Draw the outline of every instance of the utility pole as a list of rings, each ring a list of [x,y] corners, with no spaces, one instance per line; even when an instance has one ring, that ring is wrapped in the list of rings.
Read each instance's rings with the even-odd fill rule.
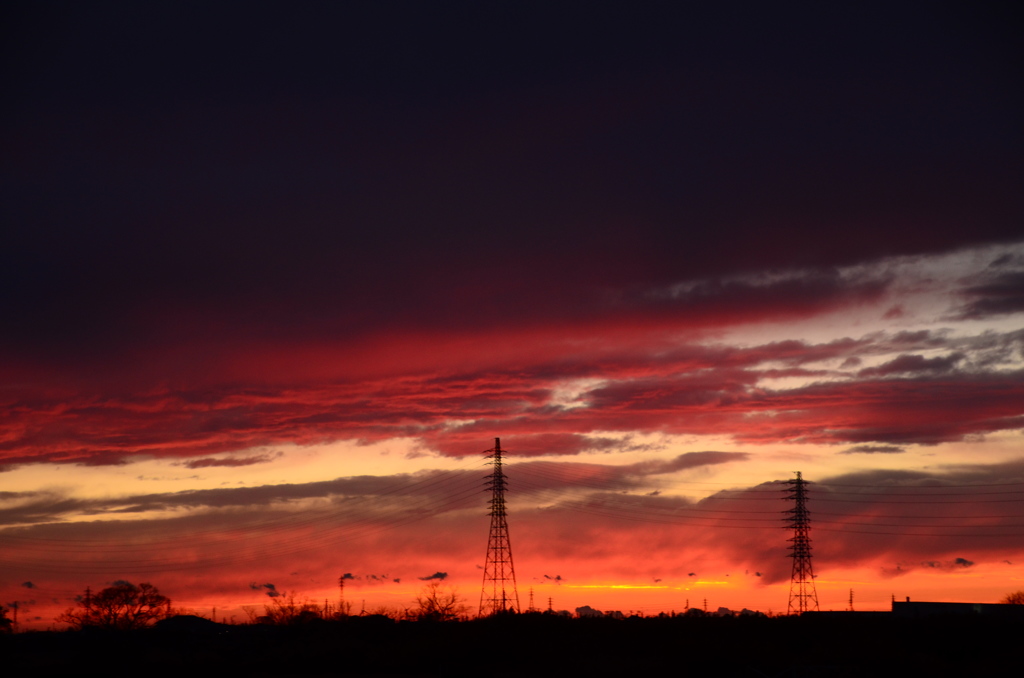
[[[793,530],[794,536],[788,540],[793,544],[789,548],[793,562],[788,608],[788,614],[801,614],[806,611],[819,610],[811,559],[810,520],[806,504],[806,487],[809,483],[802,479],[802,474],[798,471],[795,479],[788,480],[785,484],[789,486],[784,491],[788,494],[784,499],[794,501],[794,507],[785,511],[787,524],[785,528]]]
[[[854,610],[853,593],[853,589],[851,588],[849,592],[849,611],[853,612]]]
[[[534,593],[532,585],[529,590],[529,606],[528,610],[531,612],[535,612],[534,603]]]
[[[494,448],[484,452],[489,454],[486,458],[492,460],[493,470],[485,485],[491,490],[490,511],[491,520],[479,610],[480,617],[507,612],[518,612],[520,609],[509,537],[504,493],[507,488],[507,480],[502,467],[502,452],[499,438],[495,438]]]

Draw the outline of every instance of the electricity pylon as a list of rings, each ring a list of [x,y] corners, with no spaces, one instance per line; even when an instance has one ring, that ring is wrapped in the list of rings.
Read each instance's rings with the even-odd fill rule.
[[[493,463],[493,472],[488,478],[487,487],[491,488],[490,512],[491,520],[487,552],[484,569],[482,590],[479,611],[480,617],[512,611],[519,612],[519,603],[508,530],[504,493],[507,488],[507,480],[502,467],[502,452],[499,438],[495,438],[494,448],[484,452]]]
[[[809,483],[802,479],[801,472],[796,472],[796,478],[785,482],[790,486],[783,491],[788,493],[785,499],[795,501],[794,507],[784,512],[788,514],[786,528],[794,530],[794,535],[789,541],[793,543],[789,548],[793,562],[788,608],[788,614],[801,614],[806,611],[819,609],[815,586],[811,559],[810,524],[809,512],[806,506],[806,487]]]

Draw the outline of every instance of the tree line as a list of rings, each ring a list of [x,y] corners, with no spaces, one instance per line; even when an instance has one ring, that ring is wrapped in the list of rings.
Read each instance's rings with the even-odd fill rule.
[[[54,619],[72,629],[134,630],[147,627],[161,620],[184,614],[182,610],[173,608],[170,599],[149,583],[133,584],[126,581],[118,581],[94,594],[87,588],[84,594],[78,597],[75,604]],[[364,613],[400,620],[445,622],[468,619],[470,608],[455,588],[433,581],[426,585],[411,605],[403,607],[379,607]],[[257,607],[243,607],[250,623],[281,625],[301,624],[318,620],[338,620],[350,615],[350,605],[344,604],[333,608],[326,600],[322,607],[309,599],[297,600],[294,594],[274,598],[271,603],[263,606],[263,614],[259,614]],[[14,623],[5,607],[0,606],[0,633],[11,633],[14,629]],[[999,602],[1005,604],[1024,605],[1024,589],[1005,595]]]
[[[118,581],[96,593],[87,588],[83,595],[77,597],[76,604],[55,617],[55,621],[77,630],[86,629],[129,630],[145,628],[164,619],[185,614],[184,610],[173,608],[170,599],[149,583],[133,584],[126,581]],[[455,588],[433,581],[426,585],[411,605],[403,607],[380,607],[368,613],[397,619],[421,621],[455,621],[468,618],[470,608]],[[269,604],[263,606],[262,615],[256,606],[243,606],[250,623],[282,625],[298,624],[319,620],[335,620],[350,616],[350,604],[332,606],[326,600],[322,606],[308,599],[298,600],[294,593],[273,598]],[[13,631],[13,623],[4,607],[0,606],[0,633]]]

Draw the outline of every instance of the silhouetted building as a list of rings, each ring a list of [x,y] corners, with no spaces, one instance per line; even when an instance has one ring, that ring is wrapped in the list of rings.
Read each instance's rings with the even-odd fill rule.
[[[930,602],[911,602],[908,598],[906,602],[892,602],[892,614],[897,617],[904,618],[921,618],[937,616],[960,615],[965,615],[1024,620],[1024,605],[980,603]]]

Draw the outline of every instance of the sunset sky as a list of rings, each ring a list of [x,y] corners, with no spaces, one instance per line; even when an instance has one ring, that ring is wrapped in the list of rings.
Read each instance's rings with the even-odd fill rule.
[[[510,533],[521,604],[570,610],[580,606],[651,613],[696,606],[785,611],[790,577],[783,482],[800,470],[808,481],[817,590],[822,609],[878,609],[898,599],[992,602],[1024,585],[1024,79],[1016,17],[989,3],[715,3],[716,9],[679,8],[686,3],[517,2],[219,3],[5,3],[2,11],[4,104],[0,109],[0,605],[16,603],[25,626],[43,628],[80,593],[119,580],[151,582],[183,608],[244,621],[242,606],[263,606],[278,592],[335,603],[341,575],[354,611],[409,604],[425,583],[440,577],[478,604],[488,529],[485,450],[499,437],[506,452]]]

